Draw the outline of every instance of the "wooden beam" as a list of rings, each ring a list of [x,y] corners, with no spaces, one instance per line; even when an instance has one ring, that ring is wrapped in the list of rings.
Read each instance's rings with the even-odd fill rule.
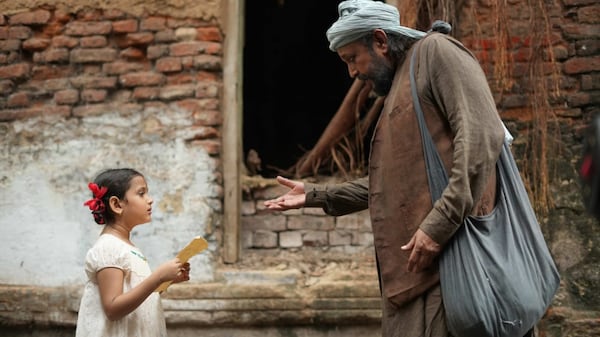
[[[240,244],[241,210],[241,198],[242,126],[242,114],[243,52],[244,0],[226,0],[223,13],[224,23],[223,89],[222,103],[223,111],[222,155],[224,186],[223,248],[222,257],[224,263],[235,263],[239,258],[241,248]]]

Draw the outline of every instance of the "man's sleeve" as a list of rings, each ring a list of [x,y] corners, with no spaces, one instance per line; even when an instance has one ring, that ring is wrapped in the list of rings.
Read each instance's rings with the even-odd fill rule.
[[[368,208],[368,176],[351,181],[338,184],[327,184],[321,185],[309,183],[305,183],[305,187],[306,198],[305,207],[321,207],[328,215],[338,216],[360,211]]]
[[[419,60],[426,66],[420,66],[421,73],[418,77],[428,90],[423,90],[424,99],[436,105],[447,118],[454,136],[452,167],[449,173],[449,184],[444,190],[441,198],[436,203],[419,227],[440,245],[450,239],[473,209],[485,190],[487,182],[495,167],[502,145],[504,137],[503,125],[496,109],[495,103],[485,75],[478,62],[459,42],[441,35],[425,39],[421,47]]]

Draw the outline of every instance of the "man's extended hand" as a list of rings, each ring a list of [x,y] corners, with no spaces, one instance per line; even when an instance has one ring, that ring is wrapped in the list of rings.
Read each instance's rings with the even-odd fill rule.
[[[277,198],[265,201],[264,204],[267,209],[277,211],[282,211],[290,209],[295,209],[303,207],[305,205],[306,197],[304,187],[304,183],[290,180],[280,176],[277,176],[278,183],[291,189],[285,194]]]
[[[425,232],[420,229],[418,229],[409,242],[400,248],[403,250],[412,250],[408,261],[407,270],[410,272],[419,272],[429,267],[434,259],[439,253],[441,250],[441,246],[430,238]]]

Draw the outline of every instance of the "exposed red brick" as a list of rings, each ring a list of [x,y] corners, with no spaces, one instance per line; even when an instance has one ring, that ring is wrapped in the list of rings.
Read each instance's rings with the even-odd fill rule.
[[[30,80],[20,86],[19,88],[31,92],[33,97],[47,96],[55,92],[63,89],[69,87],[69,79],[63,78],[57,78],[59,79],[35,80]]]
[[[113,32],[116,33],[133,33],[137,31],[138,29],[138,21],[134,19],[126,19],[128,20],[124,20],[116,21],[112,23],[113,27]]]
[[[198,99],[200,103],[200,105],[202,109],[211,110],[219,110],[220,108],[220,103],[219,99],[215,98],[200,98],[202,99]]]
[[[221,64],[222,60],[221,57],[216,56],[212,55],[201,55],[194,57],[194,68],[197,69],[212,71],[218,71],[222,68]]]
[[[195,93],[195,88],[193,84],[182,84],[178,85],[171,85],[163,86],[160,90],[159,97],[164,100],[171,100],[184,98],[193,97]]]
[[[163,84],[165,79],[164,75],[157,73],[148,71],[146,72],[139,72],[126,74],[119,76],[119,81],[122,85],[126,87],[149,86],[159,85]]]
[[[167,18],[167,27],[171,28],[190,27],[199,27],[205,25],[205,22],[199,19],[189,18],[181,19],[177,18],[173,18],[169,17],[171,18]]]
[[[76,14],[77,20],[88,21],[99,21],[102,19],[103,15],[102,10],[98,8],[94,8],[88,7],[78,11]]]
[[[65,117],[69,116],[71,112],[71,108],[67,106],[39,106],[37,107],[32,107],[24,109],[16,109],[0,110],[0,121],[10,121],[20,119],[24,119],[33,117],[44,116],[56,116]]]
[[[577,56],[587,56],[600,54],[600,42],[599,38],[594,40],[585,40],[577,41],[575,44],[575,48]]]
[[[115,92],[112,92],[109,98],[111,102],[121,102],[126,103],[131,101],[132,95],[132,91],[130,90],[119,90]]]
[[[20,13],[10,16],[9,21],[10,25],[40,25],[45,24],[51,19],[51,14],[48,10],[39,10],[35,10],[33,11]]]
[[[79,45],[79,39],[62,35],[60,35],[52,38],[52,46],[57,48],[64,47],[71,49]]]
[[[596,5],[587,7],[580,8],[577,13],[578,15],[579,22],[584,23],[596,24],[600,23],[600,3],[596,3]]]
[[[513,61],[518,62],[528,62],[531,60],[532,56],[532,52],[531,48],[520,48],[513,52],[512,53],[512,57]]]
[[[147,58],[151,60],[159,58],[163,56],[168,55],[169,51],[169,47],[166,45],[152,45],[147,48]]]
[[[31,65],[27,63],[18,63],[0,67],[0,79],[19,79],[27,77],[30,75]]]
[[[0,51],[8,52],[9,51],[17,51],[21,49],[21,44],[22,44],[21,40],[15,39],[11,39],[9,40],[0,40]]]
[[[221,55],[222,53],[222,44],[220,43],[209,42],[209,43],[206,49],[206,53],[212,55]]]
[[[29,95],[25,92],[18,92],[9,96],[7,102],[7,107],[10,108],[22,107],[26,107],[30,105]]]
[[[102,64],[84,64],[78,67],[79,69],[78,73],[81,75],[90,76],[94,76],[99,75],[104,76],[104,74],[101,74],[102,70]]]
[[[73,108],[73,115],[77,117],[95,116],[103,114],[114,110],[114,108],[107,104],[101,104],[88,104],[80,106]]]
[[[79,99],[79,91],[74,89],[67,89],[65,90],[57,91],[54,95],[54,100],[56,104],[61,105],[72,105],[78,103]]]
[[[53,14],[53,16],[52,20],[62,23],[66,23],[72,20],[73,19],[73,15],[68,11],[60,9],[56,9]]]
[[[110,48],[97,48],[83,49],[79,48],[71,51],[70,58],[71,63],[78,63],[101,62],[109,62],[113,61],[117,59],[117,50]]]
[[[152,100],[158,98],[160,93],[160,89],[157,87],[138,87],[134,89],[134,91],[132,97],[138,100]]]
[[[42,52],[38,52],[34,53],[34,62],[41,63],[54,63],[69,62],[70,54],[68,50],[64,48],[52,48],[46,50]]]
[[[70,82],[73,86],[77,88],[92,89],[115,89],[117,86],[117,77],[96,76],[92,76],[84,75],[81,76],[70,78]]]
[[[109,10],[104,10],[104,12],[102,18],[104,19],[113,20],[125,18],[126,14],[124,11],[118,9],[107,9]]]
[[[0,39],[4,40],[7,39],[8,39],[9,33],[9,27],[0,27]]]
[[[120,60],[110,63],[105,63],[103,66],[103,72],[109,75],[118,75],[137,71],[146,70],[149,68],[146,64],[138,62],[129,62]]]
[[[198,82],[215,82],[219,80],[219,75],[213,72],[202,71],[198,71],[196,74],[196,78]]]
[[[145,46],[150,44],[155,41],[154,40],[154,34],[150,33],[130,33],[126,35],[125,40],[125,46]]]
[[[210,82],[201,82],[196,85],[196,92],[195,97],[198,98],[215,98],[219,96],[219,85],[218,83]]]
[[[592,39],[597,38],[600,34],[600,25],[594,24],[565,24],[561,26],[564,35],[567,40],[571,40]]]
[[[173,42],[177,40],[175,33],[172,29],[169,29],[165,30],[159,31],[155,33],[155,42],[158,43],[168,43]]]
[[[114,104],[100,103],[98,104],[88,104],[80,106],[73,108],[73,115],[78,117],[93,116],[105,114],[105,113],[116,112],[126,116],[141,111],[142,107],[138,104],[133,103],[123,104]]]
[[[33,38],[23,41],[22,47],[24,50],[35,51],[43,50],[47,48],[51,43],[51,40],[46,38]]]
[[[156,63],[155,67],[157,71],[166,73],[169,72],[176,72],[181,71],[182,68],[181,59],[176,57],[165,57],[157,60]]]
[[[43,26],[43,28],[41,36],[45,37],[50,38],[54,36],[60,35],[64,32],[65,23],[54,20],[49,23]]]
[[[74,21],[67,24],[64,34],[66,35],[77,36],[102,35],[109,34],[112,30],[112,23],[108,21],[94,22],[90,22]]]
[[[140,30],[145,31],[158,31],[163,30],[167,28],[166,23],[166,18],[164,17],[150,17],[148,18],[142,19],[140,25]]]
[[[600,73],[593,73],[591,74],[582,75],[581,77],[581,89],[586,90],[600,90]]]
[[[6,24],[6,20],[4,15],[0,14],[0,25],[4,25]]]
[[[588,92],[578,92],[566,95],[568,104],[571,107],[581,107],[600,104],[600,91],[592,91]]]
[[[67,78],[71,76],[74,72],[73,68],[67,65],[59,65],[55,64],[51,65],[45,65],[37,64],[32,67],[30,80],[34,81],[39,80],[43,80],[61,78]]]
[[[107,95],[107,91],[105,90],[91,89],[86,89],[81,92],[81,99],[83,102],[90,103],[97,103],[101,102],[105,100]]]
[[[199,100],[195,99],[186,99],[178,101],[175,104],[181,109],[182,109],[190,113],[190,115],[202,110]]]
[[[32,35],[32,29],[26,26],[18,26],[16,27],[10,27],[8,33],[8,38],[11,39],[19,39],[24,40],[30,38]]]
[[[572,58],[564,62],[563,69],[566,74],[575,74],[586,73],[594,71],[600,71],[600,56],[596,56],[594,57],[578,57]]]
[[[105,36],[89,36],[87,37],[82,37],[80,40],[80,46],[83,48],[99,48],[107,46],[107,40]]]
[[[14,83],[10,80],[0,80],[0,95],[5,95],[5,96],[12,92],[14,89]]]
[[[201,41],[205,41],[220,42],[223,40],[221,32],[219,28],[215,27],[199,27],[201,28],[197,28],[197,36],[196,38]]]
[[[18,62],[22,60],[21,55],[20,53],[13,51],[12,51],[8,53],[7,57],[7,61],[9,64]]]
[[[206,53],[209,48],[215,43],[211,42],[199,41],[184,41],[186,42],[181,42],[170,45],[169,50],[171,56],[184,56],[197,55],[201,54]]]
[[[169,85],[184,84],[191,83],[195,82],[195,76],[192,74],[185,72],[181,72],[183,73],[178,73],[170,74],[168,75],[166,83]]]
[[[119,55],[122,59],[139,60],[145,58],[145,56],[144,51],[138,48],[133,47],[129,47],[121,51]]]
[[[185,57],[181,57],[181,60],[182,68],[186,70],[193,69],[194,61],[194,56],[183,56]]]
[[[193,114],[207,110],[219,110],[219,104],[218,99],[195,99],[192,98],[188,99],[184,99],[177,102],[176,105],[180,108],[188,111]]]
[[[216,110],[201,110],[199,111],[195,111],[192,115],[193,122],[195,125],[214,126],[218,126],[222,124],[222,115],[220,111]]]

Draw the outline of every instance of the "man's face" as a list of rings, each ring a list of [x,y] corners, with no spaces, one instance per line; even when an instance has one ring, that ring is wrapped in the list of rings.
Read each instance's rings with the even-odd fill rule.
[[[387,95],[391,87],[394,75],[394,69],[392,65],[385,55],[382,49],[375,46],[367,46],[361,41],[356,41],[338,48],[337,53],[347,65],[349,73],[352,78],[357,77],[362,80],[369,81],[373,84],[373,89],[376,94],[382,96]]]

